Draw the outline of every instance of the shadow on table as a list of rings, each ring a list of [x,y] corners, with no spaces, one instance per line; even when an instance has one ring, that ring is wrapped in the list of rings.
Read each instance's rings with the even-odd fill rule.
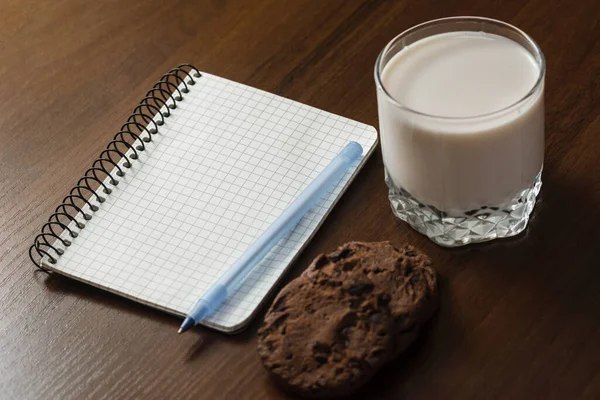
[[[100,305],[115,310],[120,313],[147,320],[151,320],[162,328],[176,332],[182,320],[181,318],[136,302],[132,300],[55,273],[48,274],[42,271],[37,271],[36,274],[50,292],[59,294],[63,296],[70,296]],[[186,332],[186,335],[196,335],[198,339],[196,343],[190,348],[186,355],[186,359],[192,360],[200,356],[204,348],[209,347],[219,333],[209,328],[200,327]]]
[[[440,275],[440,310],[425,326],[415,343],[403,354],[383,367],[374,378],[350,398],[408,398],[416,394],[449,392],[462,384],[452,380],[467,372],[482,377],[476,366],[481,364],[481,351],[500,360],[502,351],[515,351],[515,341],[527,347],[518,332],[529,332],[533,326],[545,334],[534,339],[551,347],[558,331],[570,325],[569,318],[597,321],[598,285],[600,271],[592,266],[596,257],[595,243],[600,237],[596,230],[600,223],[600,213],[593,197],[598,197],[591,187],[578,187],[571,183],[548,175],[526,231],[516,237],[452,249],[435,249],[440,259],[448,260],[448,265],[437,265]],[[556,332],[542,330],[549,318],[555,321]],[[509,338],[513,338],[513,347],[508,346]],[[499,365],[500,370],[508,365]]]

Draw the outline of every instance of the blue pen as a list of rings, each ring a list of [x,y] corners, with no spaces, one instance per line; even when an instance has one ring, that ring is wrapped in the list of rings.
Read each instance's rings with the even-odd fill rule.
[[[304,191],[291,203],[275,221],[256,241],[252,243],[242,255],[197,302],[180,327],[178,333],[184,332],[212,314],[225,300],[234,293],[269,251],[287,234],[295,227],[302,218],[343,175],[346,171],[362,154],[363,150],[359,143],[351,141],[341,151]]]

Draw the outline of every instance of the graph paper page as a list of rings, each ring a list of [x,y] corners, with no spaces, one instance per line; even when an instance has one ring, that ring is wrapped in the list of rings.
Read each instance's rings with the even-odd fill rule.
[[[352,166],[338,185],[321,199],[292,232],[269,253],[232,298],[228,299],[204,324],[225,331],[234,331],[242,328],[294,258],[314,233],[364,159],[377,143],[375,128],[244,85],[204,73],[177,106],[135,161],[104,201],[58,260],[51,268],[61,273],[163,310],[182,316],[189,312],[196,301],[322,170],[350,140],[358,141],[364,148],[363,158]]]

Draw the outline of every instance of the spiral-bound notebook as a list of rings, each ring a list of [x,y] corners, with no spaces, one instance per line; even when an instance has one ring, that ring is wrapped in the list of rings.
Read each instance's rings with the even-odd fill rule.
[[[350,140],[359,142],[365,150],[361,160],[355,163],[335,188],[324,196],[316,207],[307,214],[293,231],[269,253],[235,295],[203,324],[227,332],[242,329],[294,259],[308,242],[376,144],[377,134],[373,127],[338,116],[238,83],[198,71],[189,65],[183,65],[165,74],[144,99],[109,145],[50,218],[30,250],[31,259],[39,266],[183,317],[202,294],[280,214]]]

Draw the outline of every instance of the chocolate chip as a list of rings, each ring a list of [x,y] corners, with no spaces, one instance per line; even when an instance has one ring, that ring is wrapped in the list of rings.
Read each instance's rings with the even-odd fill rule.
[[[329,259],[334,262],[336,262],[340,260],[341,259],[346,258],[351,255],[352,251],[348,248],[345,248],[341,250],[336,252],[329,255]]]
[[[329,359],[325,356],[321,355],[318,355],[313,358],[320,364],[325,364],[328,360]]]
[[[341,327],[351,327],[356,325],[357,321],[357,316],[356,312],[350,311],[344,314],[338,326]]]
[[[320,269],[328,263],[329,259],[324,254],[320,254],[314,262],[313,268],[316,270],[318,270]]]
[[[265,345],[269,351],[273,351],[275,350],[275,346],[273,341],[267,341],[266,340]]]
[[[331,282],[329,279],[325,278],[321,279],[320,279],[317,283],[322,286],[329,286]]]
[[[405,253],[408,257],[415,257],[417,256],[417,252],[413,250],[410,250]]]
[[[378,303],[381,305],[386,305],[390,303],[391,297],[389,294],[385,293],[381,293],[378,297]]]
[[[418,273],[411,275],[410,279],[409,280],[411,284],[415,285],[419,283],[421,281],[422,275]]]
[[[341,335],[346,338],[348,337],[348,334],[350,330],[350,327],[345,327],[341,329],[340,332]]]
[[[384,320],[384,315],[381,313],[376,313],[369,317],[370,322],[374,324],[379,324],[383,322]]]
[[[316,341],[313,345],[313,353],[315,354],[320,353],[328,355],[332,352],[330,346],[324,343]]]
[[[345,271],[351,271],[356,266],[357,262],[355,261],[346,261],[342,266],[342,270]]]
[[[361,296],[361,295],[370,293],[373,290],[374,286],[371,282],[354,282],[356,283],[352,283],[346,288],[346,292],[354,296]]]

